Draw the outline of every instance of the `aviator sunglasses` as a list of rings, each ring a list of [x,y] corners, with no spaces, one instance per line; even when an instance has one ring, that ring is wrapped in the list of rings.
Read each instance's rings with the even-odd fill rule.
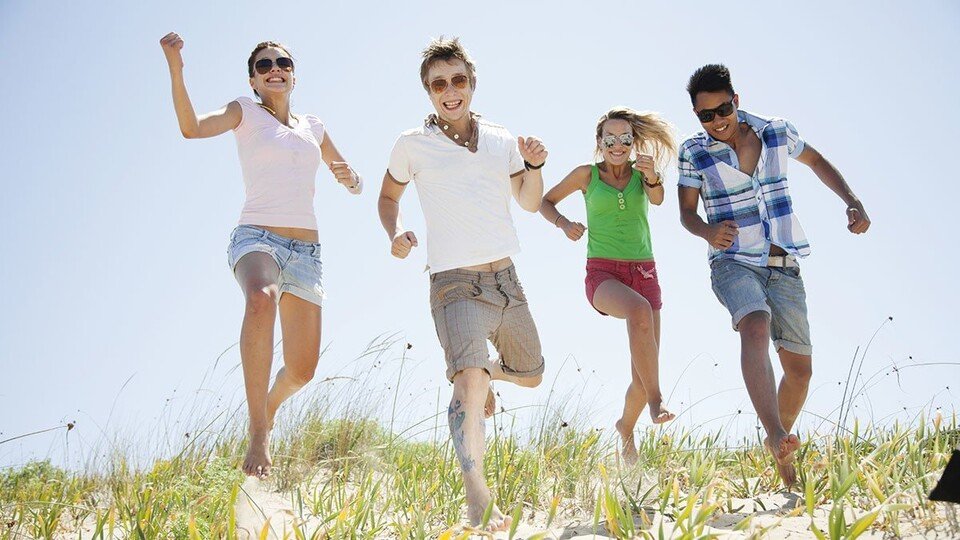
[[[257,61],[254,65],[256,72],[262,75],[269,73],[272,69],[274,64],[274,60],[269,58],[264,58]],[[292,59],[287,57],[278,57],[275,61],[278,68],[287,72],[292,72],[294,69],[294,64]]]
[[[447,89],[448,84],[452,84],[453,87],[461,90],[467,88],[470,79],[465,75],[459,74],[461,75],[454,75],[449,82],[445,79],[438,79],[434,80],[429,83],[432,92],[436,94],[441,94]]]
[[[625,133],[618,136],[612,135],[606,135],[601,138],[601,142],[607,149],[614,147],[618,141],[624,146],[629,147],[633,145],[634,137],[632,133]]]
[[[733,101],[731,100],[730,102],[724,103],[717,107],[712,109],[706,109],[696,112],[696,114],[701,123],[708,123],[714,120],[715,116],[720,115],[718,116],[725,117],[733,113],[734,109]]]

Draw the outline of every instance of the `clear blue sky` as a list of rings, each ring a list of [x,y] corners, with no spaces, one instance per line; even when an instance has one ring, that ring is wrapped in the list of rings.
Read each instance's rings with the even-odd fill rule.
[[[276,38],[291,46],[299,66],[293,110],[318,114],[350,163],[368,180],[365,194],[351,199],[324,170],[318,176],[317,207],[325,268],[324,346],[318,377],[340,372],[376,335],[397,332],[414,345],[409,385],[422,393],[403,406],[411,419],[425,417],[447,396],[442,357],[429,314],[423,247],[403,262],[392,258],[376,214],[376,193],[397,133],[415,125],[432,109],[418,81],[419,52],[432,35],[460,35],[478,63],[479,84],[473,108],[519,135],[539,135],[551,151],[545,174],[548,187],[592,155],[594,121],[605,109],[620,104],[659,111],[685,136],[699,129],[683,87],[691,71],[704,63],[722,61],[730,67],[744,110],[792,119],[803,137],[836,165],[864,202],[874,225],[865,237],[847,233],[843,205],[805,166],[791,161],[791,194],[814,251],[803,263],[815,353],[810,412],[825,415],[837,405],[850,360],[887,316],[894,317],[875,340],[863,368],[868,375],[891,363],[955,362],[958,301],[953,143],[960,116],[956,95],[960,80],[960,10],[954,2],[837,2],[716,4],[680,8],[677,3],[476,2],[467,4],[335,2],[103,3],[5,1],[0,6],[0,71],[4,85],[3,109],[0,283],[4,284],[0,329],[0,440],[76,419],[68,448],[61,431],[0,445],[0,464],[17,464],[33,456],[78,461],[80,450],[96,446],[112,406],[117,403],[110,427],[138,437],[155,428],[164,407],[196,389],[219,353],[237,340],[244,302],[226,264],[225,246],[242,204],[242,184],[233,136],[185,141],[177,130],[159,38],[173,30],[185,37],[186,82],[197,111],[211,110],[249,92],[245,70],[246,55],[257,41]],[[678,421],[692,426],[750,408],[739,371],[738,339],[710,288],[705,243],[680,227],[674,189],[650,215],[664,298],[661,378],[677,411],[705,398]],[[609,427],[618,414],[629,371],[625,329],[620,322],[596,315],[583,296],[584,242],[573,244],[541,218],[513,208],[524,252],[515,258],[542,336],[549,381],[572,356],[589,378],[583,398],[595,414],[584,422]],[[857,410],[861,416],[912,415],[925,406],[953,408],[960,390],[960,367],[912,368],[884,378]],[[205,388],[236,401],[241,382],[233,350]],[[547,385],[534,391],[501,390],[509,408],[544,402]],[[423,236],[423,220],[415,193],[408,192],[402,206],[406,224]],[[559,373],[559,389],[584,388],[582,376],[569,366]],[[583,219],[583,202],[575,195],[560,205],[565,214]],[[742,415],[735,424],[748,432],[755,419]],[[800,429],[817,427],[816,417],[806,415]]]

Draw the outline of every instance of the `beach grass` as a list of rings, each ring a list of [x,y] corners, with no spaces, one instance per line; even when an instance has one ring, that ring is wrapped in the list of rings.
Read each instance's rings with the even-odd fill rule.
[[[519,539],[517,526],[524,525],[526,538],[572,537],[574,532],[621,538],[777,537],[785,523],[802,524],[805,538],[853,539],[863,534],[922,537],[929,535],[960,536],[955,511],[950,505],[926,500],[960,437],[956,412],[920,414],[912,422],[861,426],[856,417],[822,431],[801,434],[802,446],[797,453],[798,485],[786,492],[758,435],[731,441],[725,432],[679,426],[651,427],[637,434],[639,462],[631,467],[621,461],[615,430],[591,428],[573,399],[560,399],[551,391],[547,403],[530,411],[536,417],[522,430],[505,410],[493,417],[484,466],[500,510],[514,518],[514,528],[500,536]],[[438,414],[401,427],[395,421],[399,378],[393,395],[384,400],[357,377],[344,377],[335,391],[319,381],[307,390],[296,413],[288,413],[273,442],[274,473],[265,481],[247,480],[238,470],[246,445],[242,416],[198,421],[196,431],[182,435],[166,456],[140,463],[119,451],[93,460],[81,470],[66,470],[46,461],[34,461],[0,472],[0,540],[31,538],[349,538],[466,538],[479,532],[465,527],[464,488],[437,395]],[[287,505],[285,523],[266,522],[259,531],[238,531],[237,507],[253,481]],[[365,358],[373,363],[396,351],[397,343],[387,342]]]

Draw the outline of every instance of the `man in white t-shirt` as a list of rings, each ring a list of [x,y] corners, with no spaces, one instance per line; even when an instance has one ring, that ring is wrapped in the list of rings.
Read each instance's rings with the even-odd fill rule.
[[[427,229],[427,252],[431,283],[431,309],[447,364],[446,375],[455,388],[447,414],[454,445],[463,472],[470,524],[477,527],[492,500],[484,477],[485,421],[495,410],[495,398],[489,386],[491,379],[508,381],[529,388],[540,384],[544,367],[539,337],[510,256],[521,251],[510,211],[511,196],[528,212],[538,212],[544,188],[540,171],[548,152],[537,138],[514,138],[505,128],[485,120],[469,110],[476,83],[475,64],[457,39],[439,39],[432,41],[423,52],[420,77],[436,111],[422,125],[402,133],[395,144],[383,182],[378,205],[380,219],[391,240],[391,253],[404,259],[418,243],[414,232],[404,230],[399,217],[399,202],[409,181],[415,181]],[[511,520],[494,505],[487,529],[496,531],[508,528]],[[491,362],[487,352],[487,339],[493,343],[500,357]]]

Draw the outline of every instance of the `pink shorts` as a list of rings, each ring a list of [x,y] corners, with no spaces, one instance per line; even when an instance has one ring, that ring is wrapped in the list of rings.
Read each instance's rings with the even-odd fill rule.
[[[592,307],[595,292],[600,284],[609,279],[616,279],[641,295],[649,302],[653,310],[660,310],[662,306],[661,291],[658,280],[655,261],[621,261],[599,258],[589,258],[587,262],[585,284],[587,298]],[[603,315],[608,315],[602,311],[596,310]]]

